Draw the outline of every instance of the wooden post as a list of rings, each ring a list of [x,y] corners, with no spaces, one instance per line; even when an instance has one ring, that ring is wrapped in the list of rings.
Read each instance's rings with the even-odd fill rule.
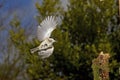
[[[120,0],[118,0],[118,24],[120,24]]]
[[[118,0],[118,11],[119,11],[118,15],[120,16],[120,0]]]
[[[103,53],[102,51],[97,58],[93,60],[92,65],[93,72],[94,76],[94,80],[109,80],[109,69],[108,65],[110,56],[109,55],[108,53],[104,54]]]

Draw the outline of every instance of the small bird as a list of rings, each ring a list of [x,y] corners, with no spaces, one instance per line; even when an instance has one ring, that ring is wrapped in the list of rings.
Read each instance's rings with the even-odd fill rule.
[[[38,47],[31,49],[30,48],[31,53],[36,53],[34,52],[38,51],[38,55],[40,55],[42,59],[43,58],[47,58],[48,57],[53,53],[54,49],[53,43],[56,42],[53,38],[50,38],[52,31],[56,28],[57,22],[58,21],[56,21],[54,16],[48,16],[47,18],[42,21],[38,27],[37,32],[37,36],[39,41],[42,41],[40,45]]]
[[[39,50],[40,52],[40,50],[44,50],[45,48],[45,50],[53,45],[54,42],[57,42],[52,38],[48,38],[44,40],[38,47],[31,49],[30,48],[31,53],[33,53]]]

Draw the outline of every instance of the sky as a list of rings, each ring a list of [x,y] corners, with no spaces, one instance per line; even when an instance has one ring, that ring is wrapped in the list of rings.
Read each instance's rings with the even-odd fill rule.
[[[21,19],[23,26],[27,24],[27,23],[31,23],[32,21],[30,20],[36,21],[34,19],[36,18],[34,18],[37,14],[37,10],[35,6],[36,1],[37,2],[40,2],[41,4],[42,0],[0,0],[0,5],[3,7],[0,7],[0,18],[5,18],[6,16],[9,23],[9,19],[10,19],[14,16],[12,15],[16,15]],[[62,6],[63,6],[66,11],[67,9],[66,5],[68,2],[68,0],[61,0],[62,4]],[[9,16],[10,17],[7,16],[8,14]],[[24,22],[27,21],[26,23]]]
[[[3,1],[5,2],[1,3],[2,5],[2,8],[0,10],[0,17],[4,18],[5,17],[8,15],[10,16],[6,18],[8,19],[6,20],[8,20],[14,16],[15,15],[19,17],[22,22],[22,24],[26,25],[26,23],[30,23],[28,22],[25,23],[25,21],[29,21],[33,19],[34,19],[35,13],[36,15],[37,11],[35,7],[35,2],[38,0],[4,0],[6,1],[2,0]],[[0,0],[0,2],[2,1]]]

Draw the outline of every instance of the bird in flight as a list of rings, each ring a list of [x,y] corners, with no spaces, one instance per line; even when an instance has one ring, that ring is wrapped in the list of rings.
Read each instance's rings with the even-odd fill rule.
[[[54,29],[56,29],[57,23],[56,19],[55,21],[55,16],[49,16],[43,20],[40,24],[37,29],[37,36],[39,41],[42,41],[40,45],[39,46],[32,49],[30,49],[31,53],[39,52],[38,53],[38,54],[42,59],[47,58],[53,53],[54,49],[53,43],[56,42],[53,38],[50,38],[51,34]]]

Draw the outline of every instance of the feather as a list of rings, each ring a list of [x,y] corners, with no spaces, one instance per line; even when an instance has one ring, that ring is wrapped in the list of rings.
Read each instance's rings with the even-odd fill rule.
[[[38,27],[37,32],[37,36],[39,41],[42,41],[50,37],[52,32],[56,27],[57,23],[57,21],[56,21],[54,16],[49,16],[45,19],[44,19]]]

